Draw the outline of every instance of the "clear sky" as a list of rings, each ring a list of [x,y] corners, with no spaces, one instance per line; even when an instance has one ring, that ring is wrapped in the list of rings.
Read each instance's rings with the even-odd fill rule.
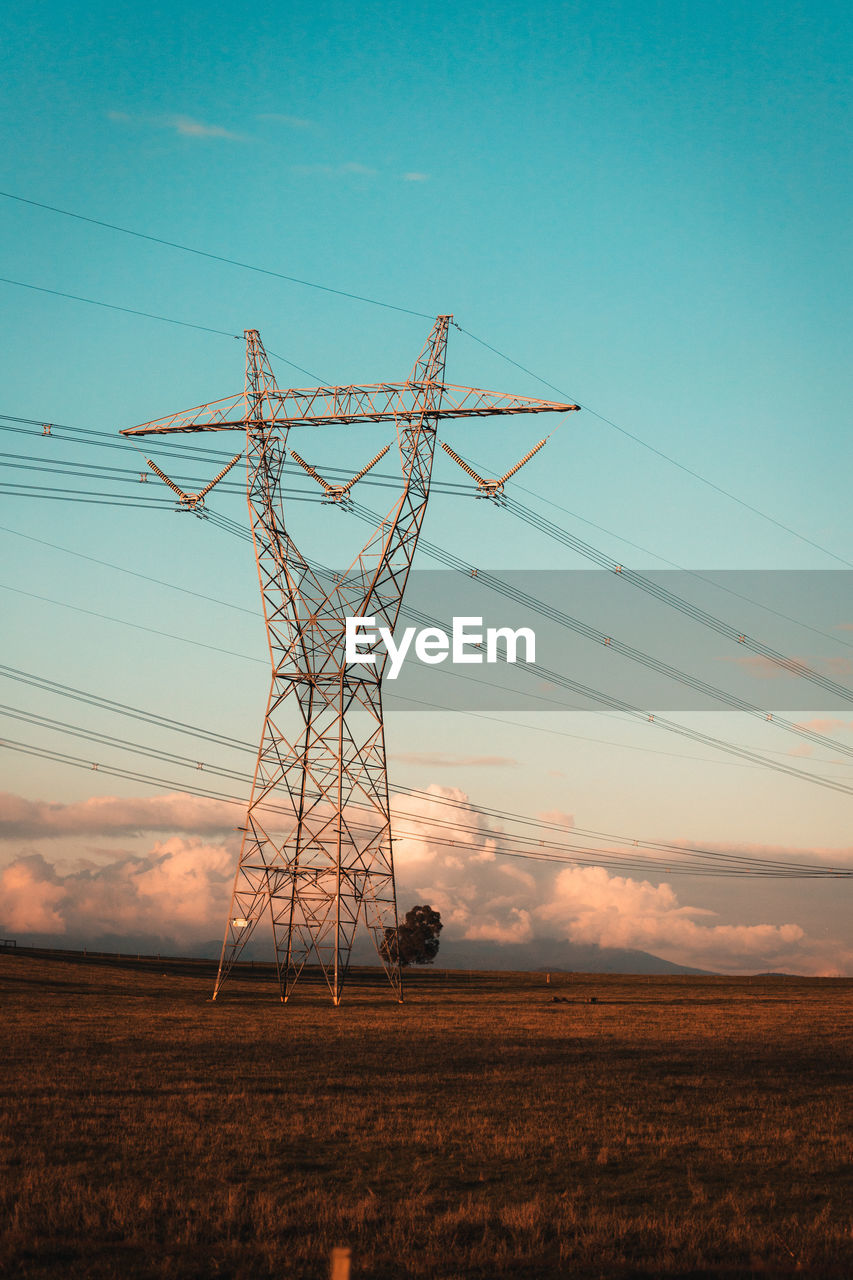
[[[849,7],[838,4],[367,4],[29,5],[6,15],[0,191],[405,309],[388,309],[196,256],[0,196],[0,276],[224,332],[210,333],[2,283],[2,414],[108,432],[241,389],[244,328],[260,328],[282,386],[312,384],[286,360],[330,383],[404,378],[438,312],[559,388],[560,393],[453,329],[446,372],[451,381],[583,403],[518,479],[514,495],[620,560],[646,570],[671,562],[693,569],[843,569],[851,556],[849,389]],[[160,512],[24,497],[10,483],[99,488],[88,480],[10,466],[43,458],[139,470],[139,455],[2,431],[3,662],[251,740],[257,736],[267,677],[250,547],[201,522]],[[477,803],[532,813],[561,811],[594,830],[771,850],[851,865],[850,798],[743,764],[609,715],[524,714],[506,722],[408,710],[388,715],[393,777],[412,786],[457,788]],[[470,899],[456,936],[523,937],[530,930],[637,946],[708,967],[851,968],[847,883],[668,880],[539,881],[506,895],[497,869],[475,882],[427,841],[400,851],[406,892]],[[132,854],[173,894],[169,859],[186,859],[176,877],[231,863],[233,837],[181,813],[167,825],[70,822],[63,840],[15,809],[0,856],[18,869],[20,912],[3,925],[26,932],[28,901],[66,909],[90,860],[113,883],[101,916],[116,932],[154,929],[134,916],[116,868]],[[436,492],[424,535],[494,569],[582,568],[582,559],[499,510]],[[58,806],[151,794],[136,785],[9,753],[4,791]],[[723,738],[850,782],[849,762],[722,711],[683,719]],[[537,419],[448,427],[449,442],[499,475],[542,435]],[[357,469],[388,439],[382,428],[300,436],[311,462]],[[140,740],[142,731],[40,692],[9,685],[3,703]],[[336,512],[300,505],[292,519],[328,558],[361,532]],[[850,685],[850,631],[806,636],[801,653]],[[55,550],[60,546],[242,606],[228,609]],[[811,541],[795,537],[613,429],[604,417]],[[81,743],[9,720],[4,734],[74,754]],[[819,705],[828,735],[850,746],[853,711]],[[215,935],[226,904],[214,891],[187,939]],[[219,509],[245,522],[239,495],[220,492]],[[435,475],[448,483],[462,476],[442,454]],[[378,508],[387,492],[365,487],[361,499]],[[210,463],[184,473],[210,479]]]

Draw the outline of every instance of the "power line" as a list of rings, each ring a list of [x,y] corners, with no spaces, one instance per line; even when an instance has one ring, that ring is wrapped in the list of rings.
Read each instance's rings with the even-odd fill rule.
[[[5,526],[0,526],[1,531],[51,549],[178,592],[252,616],[257,618],[257,611],[192,590],[182,585],[148,575],[132,569],[79,552]],[[639,750],[678,759],[684,759],[711,764],[729,764],[733,767],[756,768],[761,766],[723,761],[707,756],[687,756],[647,747],[612,741],[550,729],[541,726],[524,724],[526,730],[574,740],[601,743],[623,749]],[[394,700],[462,714],[496,723],[501,723],[517,728],[517,722],[482,714],[466,709],[423,701],[394,693],[387,695]],[[231,532],[238,530],[250,541],[250,535],[234,522],[226,523],[223,518],[222,527]],[[838,761],[822,759],[815,763],[834,764]],[[214,518],[214,523],[220,522]]]
[[[675,869],[691,875],[755,875],[774,878],[823,878],[827,876],[852,876],[853,872],[776,859],[767,860],[723,851],[699,849],[691,846],[633,841],[633,846],[666,853],[667,859],[633,857],[618,850],[596,849],[554,841],[490,831],[407,811],[398,811],[398,819],[415,821],[421,829],[414,831],[397,828],[397,839],[424,839],[424,828],[438,830],[438,836],[426,834],[427,839],[444,841],[452,847],[459,847],[459,842],[445,835],[445,831],[474,835],[496,844],[495,853],[505,856],[526,857],[563,864],[618,867],[645,872],[665,871],[671,874],[675,857],[691,857],[690,864]],[[177,787],[182,792],[213,800],[242,805],[245,799],[196,783],[177,782],[44,748],[12,739],[0,739],[0,746],[151,786]],[[101,743],[213,774],[248,783],[251,775],[222,769],[103,735],[87,732],[44,717],[31,717],[14,709],[0,708],[5,714]],[[265,802],[263,809],[293,817],[286,809]],[[625,839],[584,831],[587,838]],[[350,830],[371,832],[372,828],[350,823]],[[372,812],[370,804],[354,802],[353,807]]]
[[[141,232],[5,192],[0,192],[0,196],[24,204],[127,235],[198,256],[282,280],[305,287],[401,313],[432,321],[435,316],[366,296],[324,285],[266,268]]]
[[[514,486],[537,501],[552,507],[632,548],[650,556],[671,568],[707,584],[717,590],[791,623],[824,639],[847,648],[853,648],[853,644],[819,629],[812,625],[743,594],[703,573],[686,567],[591,520],[514,480]],[[464,459],[470,462],[470,457]]]
[[[191,322],[180,320],[154,313],[150,313],[121,305],[93,299],[26,282],[0,277],[0,283],[14,286],[120,312],[184,327],[231,338],[241,339],[242,335],[235,335],[227,331]]]
[[[32,454],[0,453],[0,457],[23,460],[19,462],[6,462],[5,466],[72,475],[93,471],[113,474],[104,478],[138,483],[141,471],[69,459],[53,459]],[[144,458],[144,454],[130,439],[122,438],[120,443],[112,434],[50,423],[50,439],[96,447],[119,448],[126,456],[128,445]],[[170,445],[158,436],[155,452],[178,458],[185,464],[188,460],[219,463],[231,456],[220,452]],[[49,425],[40,420],[15,418],[0,413],[0,430],[27,435],[41,440],[45,439],[44,427]],[[364,477],[359,483],[373,487],[399,489],[402,477],[390,473],[376,472]],[[431,489],[447,496],[471,498],[470,486],[463,482],[442,481],[431,484]],[[350,477],[351,469],[324,463],[324,472],[331,477]],[[218,486],[218,491],[245,494],[245,486],[226,482]],[[285,471],[299,481],[305,478],[301,468],[285,463]],[[39,431],[10,426],[10,422],[42,425]],[[196,477],[176,475],[172,479],[187,483],[203,483]],[[285,496],[302,495],[305,490],[287,490]],[[80,439],[62,433],[67,431],[80,433]],[[318,494],[315,501],[323,502],[323,497]]]
[[[590,688],[563,675],[534,664],[529,671],[577,694],[619,711],[633,719],[650,720],[671,731],[733,754],[744,760],[839,791],[850,792],[850,788],[838,781],[819,777],[712,736],[676,723],[660,715],[653,715],[623,700]],[[164,637],[242,658],[246,656],[224,648],[141,625],[98,612],[0,584],[0,588],[6,589],[91,616],[133,627]],[[762,718],[774,719],[746,702],[728,697],[724,692],[689,677],[617,641],[617,649],[670,677],[681,678],[692,686]],[[591,638],[604,639],[591,629],[525,593],[519,593],[484,571],[481,579],[483,584],[539,610]],[[853,755],[853,748],[848,748],[810,730],[803,730],[781,717],[777,719],[779,727],[809,738],[843,754]],[[211,518],[223,528],[248,540],[251,536],[248,531],[227,518],[211,513]],[[423,546],[429,553],[446,562],[449,555],[455,568],[466,568],[458,558],[424,541]],[[427,625],[435,624],[435,619],[427,619]],[[374,515],[368,512],[368,518],[375,523]],[[249,659],[257,663],[261,659]]]
[[[622,699],[582,684],[561,673],[553,671],[535,663],[528,663],[521,669],[533,676],[570,691],[581,697],[620,712],[635,721],[652,722],[668,731],[722,751],[754,764],[758,764],[777,772],[839,792],[853,795],[853,788],[840,781],[823,777],[768,758],[747,748],[741,747],[671,720],[659,714],[652,714]],[[130,622],[23,590],[0,584],[0,588],[86,614],[168,638],[191,644],[257,663],[262,661],[223,648]],[[230,522],[240,537],[251,537],[246,530],[223,517],[219,520],[227,529]],[[436,621],[408,610],[409,616],[419,616],[430,625]],[[839,749],[837,743],[827,740],[832,749]]]
[[[15,682],[126,718],[130,718],[216,746],[223,746],[254,756],[257,750],[252,743],[110,699],[16,668],[0,665],[0,674]],[[396,794],[412,796],[443,807],[468,811],[513,824],[560,832],[565,832],[565,824],[556,821],[458,800],[400,784],[390,784],[390,790]],[[652,841],[584,828],[572,827],[573,834],[586,838],[611,840],[672,852],[687,850],[694,853],[715,853],[704,848],[668,842]],[[197,758],[180,757],[185,763],[198,765]],[[227,775],[248,779],[250,775],[235,775],[233,771],[226,771]],[[109,738],[110,743],[121,742],[129,746],[127,740]],[[67,722],[51,721],[55,727]],[[31,713],[21,713],[26,719]]]
[[[627,714],[631,718],[654,722],[665,728],[735,754],[754,763],[762,763],[771,768],[816,781],[816,775],[808,774],[735,745],[677,724],[657,714],[652,714],[625,701],[591,688],[535,663],[526,663],[521,670]],[[696,690],[787,731],[853,757],[853,749],[814,731],[777,716],[686,674],[620,642],[612,641],[616,651]],[[518,591],[486,571],[478,571],[478,579],[487,587],[535,609],[575,631],[601,643],[607,643],[610,638],[524,592]],[[470,572],[458,558],[422,538],[421,545],[430,555],[464,572]],[[441,626],[440,621],[407,605],[404,611],[407,616],[427,627]],[[245,530],[225,518],[217,520],[226,531],[249,537]],[[334,580],[336,575],[326,567],[311,563],[312,570]],[[375,524],[376,516],[354,503],[353,510]],[[822,780],[821,784],[837,790],[850,791],[848,787],[833,780]]]
[[[250,662],[266,666],[265,660],[238,653],[220,646],[212,645],[205,642],[135,623],[80,606],[56,600],[46,596],[6,584],[0,582],[0,589],[67,609],[88,616],[93,617],[152,634],[162,638],[170,639]]]
[[[697,481],[793,537],[852,569],[853,563],[728,490],[589,406],[464,327],[456,323],[454,327],[473,341],[566,399],[572,400],[604,424]],[[432,314],[392,304],[367,296],[327,286],[189,246],[6,192],[0,192],[0,197],[164,246],[313,289],[425,319],[433,320]],[[90,303],[94,301],[68,294],[58,295]],[[162,316],[148,316],[172,323],[185,324]],[[276,357],[304,372],[308,372],[277,354]],[[8,280],[4,282],[31,288],[39,287]],[[233,337],[223,330],[208,330]],[[114,306],[113,304],[95,303],[94,305]],[[42,292],[59,292],[42,288]],[[130,312],[139,315],[149,315],[142,312]],[[131,310],[127,308],[112,307],[118,310]],[[188,325],[195,328],[206,328],[198,325]]]
[[[522,485],[517,486],[530,496],[562,511],[612,537],[663,562],[736,598],[845,648],[853,648],[852,644],[730,588],[695,570],[690,570],[596,523],[578,515],[567,508]],[[126,442],[120,443],[110,434],[90,429],[70,427],[63,424],[50,424],[52,438],[69,439],[73,442],[126,450]],[[208,450],[188,445],[175,446],[164,440],[158,440],[158,452],[186,460],[185,455],[220,464],[228,456],[220,451]],[[42,426],[42,430],[23,433],[43,439],[43,423],[41,419],[29,419],[0,414],[0,429],[17,430],[6,424],[13,422]],[[451,496],[469,495],[471,487],[463,482],[457,484],[446,482],[433,483],[432,490]],[[365,482],[380,487],[398,487],[400,478],[378,472],[375,478],[365,476]],[[329,476],[350,475],[350,470],[326,465]],[[60,435],[57,429],[79,434],[82,439]],[[301,470],[293,468],[294,475],[301,479]],[[301,496],[301,490],[297,500],[310,500],[309,496]],[[225,485],[229,492],[236,492],[238,488]],[[617,562],[608,560],[606,567],[611,568]],[[72,465],[87,466],[91,464],[76,463]],[[139,474],[127,472],[127,476]]]
[[[514,587],[486,571],[478,571],[477,580],[486,587],[537,611],[596,644],[602,645],[623,656],[728,707],[750,715],[764,722],[771,721],[776,727],[853,758],[853,748],[836,742],[824,735],[760,707],[659,660],[577,619]],[[406,615],[428,627],[441,626],[439,621],[407,605],[404,611]],[[529,664],[525,666],[538,675],[544,676],[546,670],[537,664]],[[424,540],[421,545],[431,554],[443,550]],[[554,673],[548,673],[548,679],[553,678]],[[576,690],[585,686],[573,685]],[[330,570],[324,569],[325,574],[331,574]],[[636,710],[645,717],[647,713]]]
[[[122,566],[89,555],[5,526],[0,525],[0,531],[51,549],[142,580],[201,599],[238,612],[257,618],[259,611],[234,604],[217,597],[213,597],[186,587]]]
[[[726,489],[597,411],[525,366],[463,327],[457,326],[462,333],[545,386],[556,392],[564,399],[569,399],[578,404],[581,408],[625,437],[721,495],[802,542],[818,550],[848,567],[853,569],[853,563],[813,540]]]
[[[853,691],[764,644],[735,627],[634,570],[619,564],[610,557],[551,521],[509,497],[505,502],[506,509],[520,519],[607,570],[720,635],[742,646],[756,656],[765,658],[784,670],[791,671],[844,701],[853,700]]]
[[[133,308],[100,300],[96,300],[78,295],[5,277],[0,277],[0,283],[76,301],[90,305],[195,330],[242,341],[243,335],[207,326]],[[316,375],[275,352],[268,350],[269,355],[310,378],[321,381]]]

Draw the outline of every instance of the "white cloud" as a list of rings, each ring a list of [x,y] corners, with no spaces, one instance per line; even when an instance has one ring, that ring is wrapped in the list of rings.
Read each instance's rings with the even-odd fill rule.
[[[205,139],[215,139],[244,142],[250,140],[247,136],[214,124],[205,123],[187,115],[179,114],[156,117],[135,117],[125,112],[110,111],[106,114],[110,120],[119,123],[134,125],[152,126],[158,128],[170,129],[182,137]]]
[[[170,128],[183,137],[222,139],[236,141],[247,141],[246,137],[217,125],[208,124],[184,115],[176,115],[163,118],[160,123],[165,127]]]
[[[403,180],[407,182],[416,182],[420,183],[429,181],[430,175],[426,173],[417,171],[408,171],[403,176]]]

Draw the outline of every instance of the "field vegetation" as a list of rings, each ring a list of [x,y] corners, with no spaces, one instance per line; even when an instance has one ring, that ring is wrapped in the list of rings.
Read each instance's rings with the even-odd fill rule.
[[[332,1246],[352,1246],[354,1280],[586,1277],[849,1277],[853,1272],[850,1114],[853,980],[577,976],[444,974],[428,970],[407,976],[407,1002],[399,1007],[374,973],[357,972],[340,1009],[309,981],[285,1008],[260,968],[236,975],[211,1004],[212,967],[202,964],[80,961],[0,953],[3,1035],[0,1146],[0,1273],[10,1276],[110,1278],[270,1277],[297,1280],[327,1277]]]

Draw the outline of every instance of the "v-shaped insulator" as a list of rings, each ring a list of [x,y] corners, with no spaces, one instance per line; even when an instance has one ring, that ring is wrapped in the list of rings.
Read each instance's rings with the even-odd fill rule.
[[[157,474],[166,484],[171,489],[175,492],[182,503],[190,503],[190,496],[185,493],[150,459],[146,458],[146,462],[153,472]]]
[[[242,457],[242,452],[234,456],[216,476],[213,480],[208,483],[195,497],[195,502],[201,502],[210,491],[233,467]]]
[[[546,438],[537,443],[520,461],[502,476],[499,483],[502,485],[532,458],[546,443]]]
[[[146,462],[153,472],[157,474],[178,497],[181,505],[189,509],[204,505],[204,498],[211,490],[231,469],[240,459],[243,453],[238,453],[221,470],[202,490],[195,494],[187,494],[166,475],[151,459],[146,458]]]
[[[449,445],[442,441],[441,446],[450,457],[469,475],[475,480],[480,487],[484,486],[487,482],[480,476],[461,458],[455,453]]]
[[[441,442],[442,447],[449,456],[469,475],[475,480],[481,492],[478,496],[495,497],[502,495],[505,482],[511,477],[543,447],[546,442],[547,438],[537,443],[519,462],[499,478],[493,479],[483,478],[468,464],[445,443]]]
[[[390,446],[386,445],[378,454],[349,481],[342,485],[333,485],[328,482],[308,463],[294,450],[290,450],[290,456],[314,479],[322,486],[330,501],[337,502],[343,501],[354,484],[376,465],[386,454]]]

